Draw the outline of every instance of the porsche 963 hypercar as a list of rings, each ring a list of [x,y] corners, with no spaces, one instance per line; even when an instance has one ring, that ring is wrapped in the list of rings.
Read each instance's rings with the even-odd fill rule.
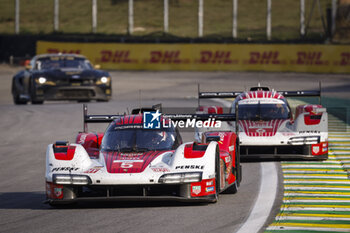
[[[12,83],[12,91],[13,99],[15,104],[26,104],[29,100],[34,104],[41,104],[46,100],[79,100],[86,101],[91,100],[108,101],[111,97],[111,78],[108,72],[94,69],[90,62],[84,56],[73,54],[45,54],[36,56],[32,59],[26,69],[17,73],[13,78]]]
[[[160,127],[153,129],[145,128],[144,116],[147,112],[131,115],[87,115],[87,106],[84,106],[84,131],[78,134],[75,144],[61,141],[48,145],[46,155],[46,188],[47,202],[52,205],[75,202],[81,200],[172,200],[185,201],[216,202],[220,192],[236,193],[241,179],[241,168],[237,146],[237,138],[235,132],[211,132],[207,134],[205,143],[183,142],[178,130],[167,121],[178,121],[193,118],[197,120],[204,120],[217,117],[214,115],[165,115],[159,116],[158,112],[151,113],[160,122]],[[92,133],[87,130],[87,123],[100,123],[105,122],[110,123],[104,133]],[[226,120],[235,120],[229,115],[221,116],[217,119]]]
[[[294,117],[291,109],[285,97],[320,97],[321,91],[277,91],[271,90],[267,87],[259,87],[252,87],[249,91],[243,92],[199,92],[199,99],[206,98],[235,98],[231,106],[230,112],[236,114],[239,120],[227,124],[226,127],[234,131],[237,126],[239,132],[240,148],[240,153],[242,157],[251,157],[255,156],[264,157],[279,157],[283,158],[292,157],[297,157],[322,160],[328,158],[328,115],[326,109],[319,104],[309,104],[297,106]],[[200,106],[201,111],[214,113],[222,111],[222,107],[216,106],[212,107],[208,106]],[[202,133],[212,129],[197,129],[197,140],[201,140]]]

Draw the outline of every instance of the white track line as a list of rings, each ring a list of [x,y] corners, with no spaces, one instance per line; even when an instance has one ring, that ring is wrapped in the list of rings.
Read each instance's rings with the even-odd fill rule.
[[[271,212],[276,196],[277,192],[278,178],[277,171],[275,163],[263,162],[265,163],[260,163],[260,169],[261,173],[260,178],[260,186],[258,195],[251,212],[247,219],[237,232],[238,233],[247,233],[258,232],[264,225]],[[213,100],[222,104],[226,107],[231,107],[231,103],[227,101],[219,99],[215,99]]]
[[[245,222],[237,232],[238,233],[247,233],[258,232],[263,226],[269,216],[273,206],[277,192],[277,188],[278,180],[276,167],[275,163],[263,162],[265,163],[261,163],[261,181],[258,196],[256,200],[253,208],[248,218]]]

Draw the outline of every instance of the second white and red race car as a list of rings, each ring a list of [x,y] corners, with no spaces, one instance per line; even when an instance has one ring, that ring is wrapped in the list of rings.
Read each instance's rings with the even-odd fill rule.
[[[243,92],[199,92],[199,99],[206,98],[235,98],[231,105],[230,112],[237,115],[237,122],[229,122],[224,130],[236,131],[236,126],[239,133],[239,137],[240,153],[242,157],[251,157],[255,156],[264,157],[279,157],[283,158],[292,157],[300,157],[310,159],[318,159],[322,160],[328,158],[328,115],[326,109],[319,104],[309,104],[297,106],[294,117],[286,97],[320,97],[321,91],[277,91],[271,90],[267,87],[252,87],[249,91]],[[205,113],[222,113],[223,109],[219,106],[201,106],[199,110]],[[212,130],[209,128],[197,129],[196,139],[201,142],[203,133]]]

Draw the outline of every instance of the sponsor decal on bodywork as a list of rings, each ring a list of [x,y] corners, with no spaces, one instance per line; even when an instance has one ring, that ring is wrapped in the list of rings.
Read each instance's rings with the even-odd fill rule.
[[[85,173],[96,173],[102,169],[104,167],[102,166],[96,166],[92,168],[91,168],[84,172]]]
[[[169,172],[171,171],[167,168],[157,167],[152,167],[150,168],[154,171],[152,172]]]
[[[182,165],[180,166],[176,166],[175,169],[199,169],[203,170],[204,169],[204,165]]]
[[[63,197],[63,187],[62,185],[54,184],[50,182],[47,182],[46,185],[46,194],[47,198],[52,199],[62,199]]]
[[[88,134],[81,134],[80,138],[79,139],[78,144],[82,144],[81,145],[85,143],[86,138]]]
[[[200,182],[196,182],[191,184],[191,196],[195,197],[198,196],[203,196],[208,195],[215,194],[215,187],[216,183],[215,182],[215,178],[211,179],[203,180]]]
[[[71,167],[56,167],[52,169],[52,172],[59,171],[67,171],[72,172],[70,171],[75,171],[79,170],[79,168]]]
[[[243,129],[247,136],[254,137],[264,136],[265,137],[274,136],[281,125],[285,120],[281,120],[261,121],[263,122],[257,121],[246,120],[242,120],[238,122],[242,130]]]
[[[322,132],[315,130],[310,130],[306,131],[299,131],[299,134],[319,134]]]
[[[54,188],[54,194],[56,197],[60,197],[63,193],[62,188],[56,188],[58,187]]]
[[[197,195],[201,192],[201,186],[192,186],[192,192]]]
[[[109,152],[102,152],[106,162],[106,168],[109,173],[139,173],[144,171],[155,158],[164,153],[164,151],[150,151],[142,153],[122,153],[115,151]]]

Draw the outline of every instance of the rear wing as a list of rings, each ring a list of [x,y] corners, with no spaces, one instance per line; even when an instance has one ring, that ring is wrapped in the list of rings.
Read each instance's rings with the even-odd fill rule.
[[[321,93],[322,89],[321,82],[319,82],[319,88],[318,90],[300,91],[278,91],[276,92],[286,97],[318,97],[320,106],[321,104]]]
[[[116,119],[117,119],[125,115],[126,114],[122,114],[104,115],[88,115],[88,109],[86,104],[83,104],[83,110],[84,130],[85,133],[85,124],[88,123],[109,123]],[[141,108],[133,109],[131,114],[140,114],[146,111],[153,111],[160,110],[160,112],[162,108],[160,104],[154,105],[150,108]]]
[[[244,92],[198,92],[198,97],[199,99],[212,98],[234,98]]]
[[[192,120],[193,119],[205,121],[210,119],[214,121],[216,120],[225,121],[234,121],[238,122],[238,104],[236,103],[235,107],[236,111],[234,112],[237,114],[163,114],[163,117],[165,117],[172,120],[173,121],[187,121],[188,119]],[[109,123],[123,116],[125,115],[112,114],[114,115],[89,115],[88,112],[88,108],[86,104],[83,104],[83,132],[88,132],[88,123]],[[235,125],[235,133],[238,139],[239,135],[239,127],[237,123]],[[238,154],[240,150],[240,146],[238,142],[237,148]],[[157,105],[156,105],[158,109],[159,111],[159,106]],[[151,109],[154,111],[157,109]],[[141,111],[139,111],[139,114],[141,114]]]
[[[223,92],[202,92],[201,93],[199,83],[198,86],[198,106],[200,106],[200,99],[219,98],[235,98],[244,92],[233,91]],[[319,102],[321,105],[321,82],[319,82],[319,90],[301,91],[275,91],[278,93],[286,97],[319,97]],[[252,87],[251,86],[250,91],[255,91],[260,90],[267,91],[271,90],[267,87],[263,87],[257,86],[259,87]]]
[[[191,120],[192,119],[199,120],[203,121],[211,119],[213,120],[228,121],[238,121],[238,114],[162,114],[163,117],[170,119],[173,121],[185,121],[189,119]],[[83,132],[87,132],[88,128],[87,124],[90,123],[109,123],[119,118],[125,116],[123,115],[118,114],[108,115],[89,115],[88,112],[88,108],[86,104],[83,104]],[[159,105],[154,105],[157,107],[153,109],[153,105],[152,108],[147,108],[147,110],[155,111],[158,109],[159,111]],[[236,107],[236,113],[238,113],[238,104]],[[138,111],[139,114],[143,113],[142,111]],[[236,126],[236,133],[238,129]],[[238,124],[235,125],[238,126]]]
[[[276,92],[286,97],[320,97],[321,95],[321,91],[315,90],[311,91],[278,91]]]
[[[88,115],[88,109],[87,104],[83,104],[83,132],[88,132],[88,123],[109,123],[116,119],[117,119],[123,116],[124,115]]]
[[[163,117],[165,117],[172,120],[173,121],[185,121],[189,119],[201,120],[202,121],[208,120],[210,119],[224,121],[236,121],[237,119],[237,118],[236,114],[163,114]]]

